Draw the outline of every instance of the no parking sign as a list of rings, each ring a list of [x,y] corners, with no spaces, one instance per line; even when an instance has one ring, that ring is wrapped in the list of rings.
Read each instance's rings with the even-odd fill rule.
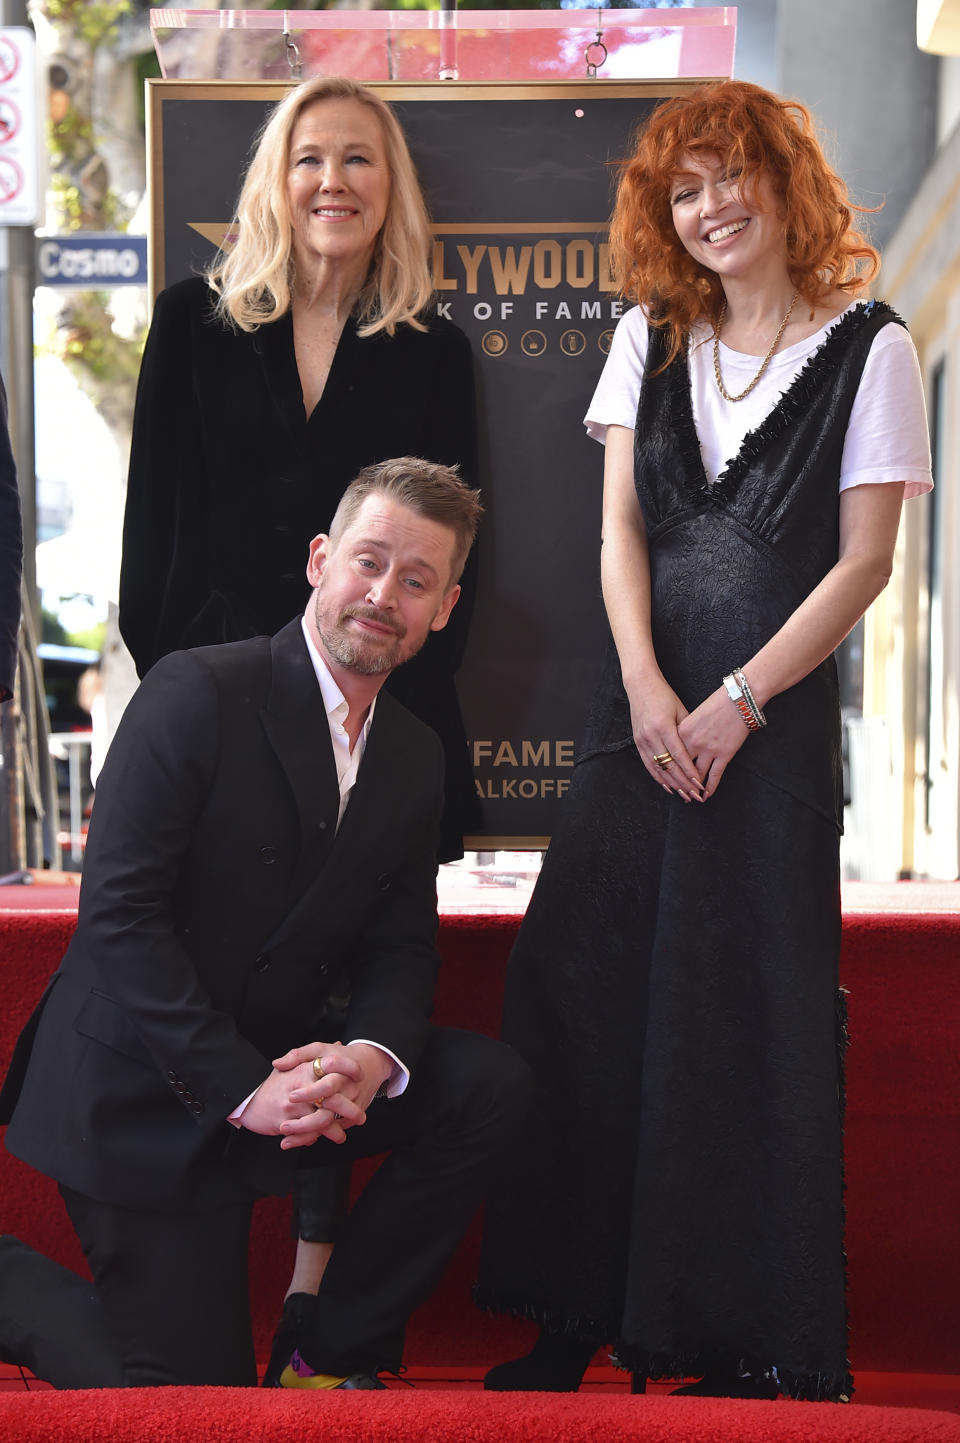
[[[36,44],[34,34],[28,27],[0,27],[0,225],[36,225],[40,219],[40,202]]]

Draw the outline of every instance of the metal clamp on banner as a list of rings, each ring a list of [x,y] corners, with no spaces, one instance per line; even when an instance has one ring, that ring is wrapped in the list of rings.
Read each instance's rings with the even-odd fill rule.
[[[608,57],[608,50],[602,40],[602,29],[598,29],[594,41],[587,46],[584,52],[584,56],[587,78],[596,78],[598,69],[604,65]]]
[[[302,78],[303,68],[300,50],[293,38],[289,26],[289,12],[284,10],[284,24],[283,37],[285,45],[286,57],[292,78],[298,80]]]

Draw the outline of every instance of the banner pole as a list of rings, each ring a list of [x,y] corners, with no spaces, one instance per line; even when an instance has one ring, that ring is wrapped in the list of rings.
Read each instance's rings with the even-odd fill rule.
[[[460,77],[457,62],[457,37],[456,22],[457,0],[442,0],[440,16],[441,38],[441,53],[438,80],[456,80]]]

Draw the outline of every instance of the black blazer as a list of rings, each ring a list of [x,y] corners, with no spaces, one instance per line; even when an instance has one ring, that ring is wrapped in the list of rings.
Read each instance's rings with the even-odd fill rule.
[[[270,1060],[291,1046],[326,1039],[320,1019],[329,996],[348,991],[352,999],[342,1035],[379,1041],[413,1067],[425,1040],[436,972],[435,834],[442,793],[442,753],[436,738],[386,693],[381,692],[351,800],[337,833],[338,782],[322,698],[297,620],[273,638],[173,654],[150,672],[122,719],[98,784],[85,862],[77,932],[39,1007],[21,1037],[0,1101],[0,1122],[12,1113],[6,1146],[30,1164],[81,1193],[124,1206],[187,1210],[217,1206],[235,1197],[239,1177],[260,1192],[285,1192],[292,1154],[281,1152],[278,1141],[237,1130],[224,1119],[270,1072]]]
[[[343,331],[322,398],[309,419],[305,417],[290,314],[252,333],[234,330],[214,319],[207,282],[196,277],[174,285],[157,298],[138,385],[124,525],[119,618],[121,632],[142,676],[161,656],[177,649],[272,634],[303,610],[309,589],[305,576],[308,542],[328,527],[347,483],[367,464],[405,454],[460,465],[464,481],[476,486],[476,414],[471,349],[465,334],[443,318],[432,319],[425,333],[402,325],[392,338],[381,333],[361,340],[351,319]],[[465,571],[462,596],[446,628],[431,635],[422,653],[389,678],[389,689],[439,734],[446,750],[448,803],[442,857],[461,855],[460,837],[479,828],[480,815],[453,678],[465,646],[476,582],[476,557]]]
[[[22,541],[20,502],[16,471],[8,432],[6,394],[0,377],[0,702],[12,696],[17,662],[17,647],[21,599]]]

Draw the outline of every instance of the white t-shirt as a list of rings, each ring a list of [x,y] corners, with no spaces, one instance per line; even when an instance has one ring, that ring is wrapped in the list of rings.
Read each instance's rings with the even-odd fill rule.
[[[903,327],[891,321],[876,334],[863,371],[845,439],[840,476],[840,491],[862,484],[905,482],[905,498],[923,494],[932,488],[930,448],[919,365],[912,339]],[[724,401],[717,388],[713,365],[712,327],[702,324],[694,328],[689,359],[693,412],[707,478],[712,484],[738,452],[745,435],[759,426],[840,317],[836,318],[806,339],[776,354],[751,394],[736,402]],[[608,358],[584,422],[589,435],[603,444],[609,424],[634,429],[648,341],[648,326],[641,307],[634,307],[618,322]],[[758,370],[761,358],[731,350],[720,341],[720,367],[727,390],[737,394],[745,388]]]

